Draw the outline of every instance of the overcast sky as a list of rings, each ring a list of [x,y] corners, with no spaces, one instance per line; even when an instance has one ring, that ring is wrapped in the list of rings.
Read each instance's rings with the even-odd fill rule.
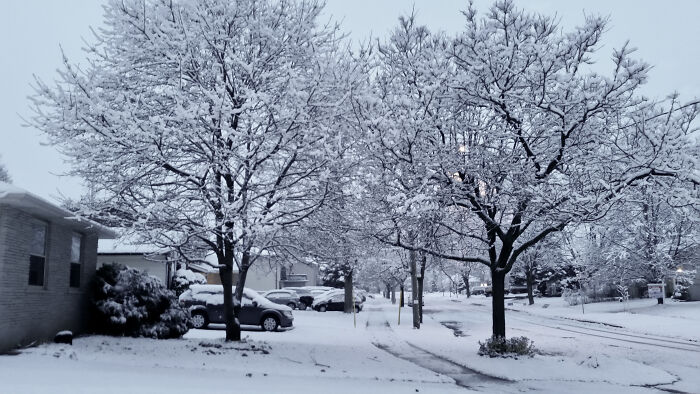
[[[22,117],[30,116],[27,97],[32,91],[33,74],[47,81],[53,80],[61,61],[59,44],[71,59],[80,61],[83,38],[90,40],[90,27],[100,26],[102,19],[102,2],[95,0],[5,0],[0,18],[0,77],[3,83],[0,92],[0,160],[5,164],[16,185],[53,201],[62,195],[78,198],[82,190],[80,181],[59,175],[68,170],[64,160],[54,147],[41,145],[44,139],[39,131],[22,126]],[[700,95],[700,25],[696,20],[700,12],[700,1],[692,0],[658,1],[644,0],[522,0],[516,4],[529,10],[559,16],[564,27],[572,27],[582,23],[585,14],[600,14],[610,16],[611,22],[600,52],[601,63],[608,64],[612,49],[619,47],[628,39],[638,50],[637,55],[654,66],[644,93],[650,96],[663,97],[677,89],[687,101]],[[327,0],[326,14],[343,21],[343,26],[353,40],[363,40],[370,36],[381,39],[393,28],[399,15],[409,13],[414,5],[420,22],[435,31],[442,30],[451,33],[459,31],[465,22],[459,11],[467,7],[468,1],[402,0]],[[476,0],[477,10],[485,10],[492,1]]]

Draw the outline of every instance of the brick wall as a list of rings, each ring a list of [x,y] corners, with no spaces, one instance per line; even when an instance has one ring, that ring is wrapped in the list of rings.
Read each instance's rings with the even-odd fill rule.
[[[47,251],[44,286],[32,286],[28,285],[29,263],[29,247],[32,234],[30,224],[32,216],[22,211],[8,206],[0,205],[0,352],[35,341],[39,342],[52,339],[56,332],[63,330],[71,330],[76,334],[85,331],[89,322],[89,306],[90,286],[95,273],[97,238],[96,234],[83,233],[81,277],[81,288],[69,287],[71,242],[73,230],[64,226],[49,222]]]

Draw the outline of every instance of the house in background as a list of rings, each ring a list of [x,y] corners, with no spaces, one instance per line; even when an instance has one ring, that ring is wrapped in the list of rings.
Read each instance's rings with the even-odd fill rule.
[[[263,251],[250,268],[247,275],[245,287],[260,291],[290,287],[316,286],[320,284],[319,275],[319,268],[318,264],[311,262],[303,262],[299,261],[291,262],[278,256],[273,253]],[[217,269],[211,268],[205,272],[198,270],[195,271],[204,274],[209,284],[221,284],[219,274]],[[215,255],[211,254],[204,258],[210,268],[219,265]],[[238,269],[234,264],[233,283],[237,283],[238,277]],[[188,267],[194,270],[192,264]]]
[[[59,331],[69,330],[76,334],[86,331],[89,327],[90,295],[91,283],[95,274],[97,245],[99,239],[109,239],[117,236],[112,230],[93,222],[77,218],[70,212],[22,189],[0,182],[0,353],[16,347],[50,339]]]
[[[172,285],[172,279],[176,270],[176,258],[173,252],[167,249],[141,243],[135,243],[131,240],[127,238],[120,238],[118,239],[102,239],[99,241],[97,254],[97,266],[98,268],[105,264],[118,263],[122,265],[140,270],[150,275],[159,278],[170,289]]]

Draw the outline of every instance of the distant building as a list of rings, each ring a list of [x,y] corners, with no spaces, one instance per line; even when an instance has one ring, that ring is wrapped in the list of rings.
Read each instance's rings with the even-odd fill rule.
[[[320,284],[319,275],[319,267],[317,263],[296,261],[291,262],[274,255],[273,253],[263,252],[249,269],[246,279],[245,287],[260,291],[289,287],[316,286]],[[189,268],[205,275],[209,284],[221,284],[218,269],[203,268],[201,264],[199,265],[190,265]],[[215,255],[211,254],[205,259],[212,267],[218,265]],[[233,283],[237,283],[238,277],[238,269],[234,264]]]
[[[76,334],[87,330],[89,325],[90,286],[95,274],[97,245],[99,239],[115,238],[116,234],[109,229],[94,222],[75,218],[74,214],[22,189],[0,182],[0,353],[16,347],[51,339],[58,331],[69,330]]]

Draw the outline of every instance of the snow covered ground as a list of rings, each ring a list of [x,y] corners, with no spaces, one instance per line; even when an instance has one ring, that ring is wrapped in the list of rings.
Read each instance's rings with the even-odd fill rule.
[[[432,294],[426,297],[425,320],[421,330],[411,329],[409,308],[404,308],[398,325],[398,307],[380,299],[370,301],[357,316],[357,327],[353,326],[353,316],[335,312],[295,311],[295,329],[283,332],[246,331],[247,341],[239,344],[225,343],[221,329],[192,330],[181,340],[161,340],[94,336],[75,339],[73,346],[49,344],[26,350],[18,356],[0,356],[0,393],[225,393],[233,392],[294,393],[410,393],[515,392],[531,390],[554,393],[569,392],[656,392],[663,390],[694,393],[700,390],[700,303],[671,303],[657,307],[654,300],[638,300],[624,307],[618,303],[587,305],[583,315],[580,307],[569,307],[560,299],[538,299],[534,306],[523,306],[524,300],[513,300],[507,315],[509,336],[525,335],[533,339],[541,354],[532,358],[494,359],[477,356],[478,341],[488,337],[490,330],[490,299],[482,297],[453,298]]]

